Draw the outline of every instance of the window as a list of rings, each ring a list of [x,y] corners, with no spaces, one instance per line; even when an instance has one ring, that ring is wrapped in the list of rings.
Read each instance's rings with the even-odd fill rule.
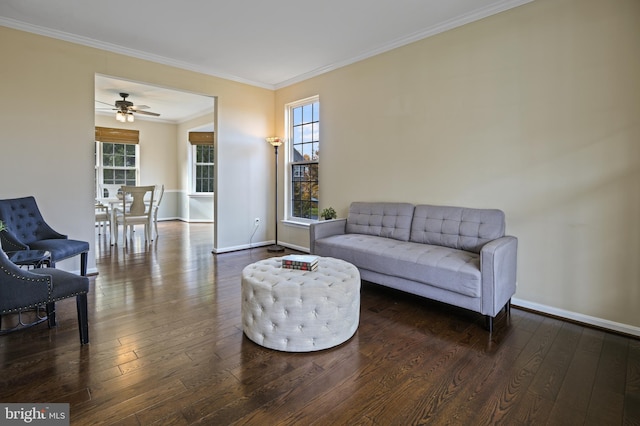
[[[108,185],[137,185],[137,180],[139,167],[138,162],[138,144],[96,142],[96,182],[99,188]],[[106,194],[100,194],[98,189],[97,193],[101,198]]]
[[[193,184],[195,193],[210,193],[214,192],[214,145],[193,145],[193,158],[195,159],[194,168],[194,180]]]
[[[289,175],[289,216],[294,219],[318,220],[318,195],[319,185],[318,176],[320,139],[319,132],[319,104],[318,97],[314,97],[287,105],[287,139],[289,143],[288,161],[289,167],[288,171]]]
[[[189,142],[192,146],[191,157],[191,192],[194,194],[210,194],[214,192],[214,178],[215,138],[214,132],[204,131],[191,131],[188,136]]]

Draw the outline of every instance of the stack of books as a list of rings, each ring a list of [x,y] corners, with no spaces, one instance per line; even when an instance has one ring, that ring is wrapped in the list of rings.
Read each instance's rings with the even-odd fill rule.
[[[282,267],[284,268],[302,270],[309,271],[313,271],[317,269],[318,265],[318,261],[319,257],[312,255],[289,255],[282,257]]]

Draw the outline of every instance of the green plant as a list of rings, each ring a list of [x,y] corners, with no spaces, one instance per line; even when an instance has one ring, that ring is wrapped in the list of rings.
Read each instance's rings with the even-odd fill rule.
[[[323,209],[320,214],[320,216],[326,220],[335,219],[337,218],[337,214],[335,210],[331,207],[330,207]]]

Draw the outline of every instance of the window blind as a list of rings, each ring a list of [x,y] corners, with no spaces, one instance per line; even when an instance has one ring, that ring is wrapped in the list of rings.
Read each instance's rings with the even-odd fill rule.
[[[214,132],[189,132],[189,140],[190,144],[195,145],[214,145]]]
[[[114,143],[139,144],[139,130],[134,130],[113,128],[101,127],[95,126],[95,140],[97,141],[109,143]]]

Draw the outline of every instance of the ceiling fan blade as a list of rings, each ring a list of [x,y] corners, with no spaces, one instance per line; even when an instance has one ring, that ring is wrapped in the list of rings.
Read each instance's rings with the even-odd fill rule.
[[[128,108],[131,110],[136,111],[142,109],[146,109],[150,108],[149,106],[145,105],[135,105]]]
[[[109,103],[100,101],[99,100],[95,100],[96,103],[100,103],[102,104],[109,105],[111,108],[113,105],[113,103]]]
[[[133,111],[137,114],[141,114],[153,116],[160,116],[160,114],[158,113],[148,111],[140,110],[135,110]]]

